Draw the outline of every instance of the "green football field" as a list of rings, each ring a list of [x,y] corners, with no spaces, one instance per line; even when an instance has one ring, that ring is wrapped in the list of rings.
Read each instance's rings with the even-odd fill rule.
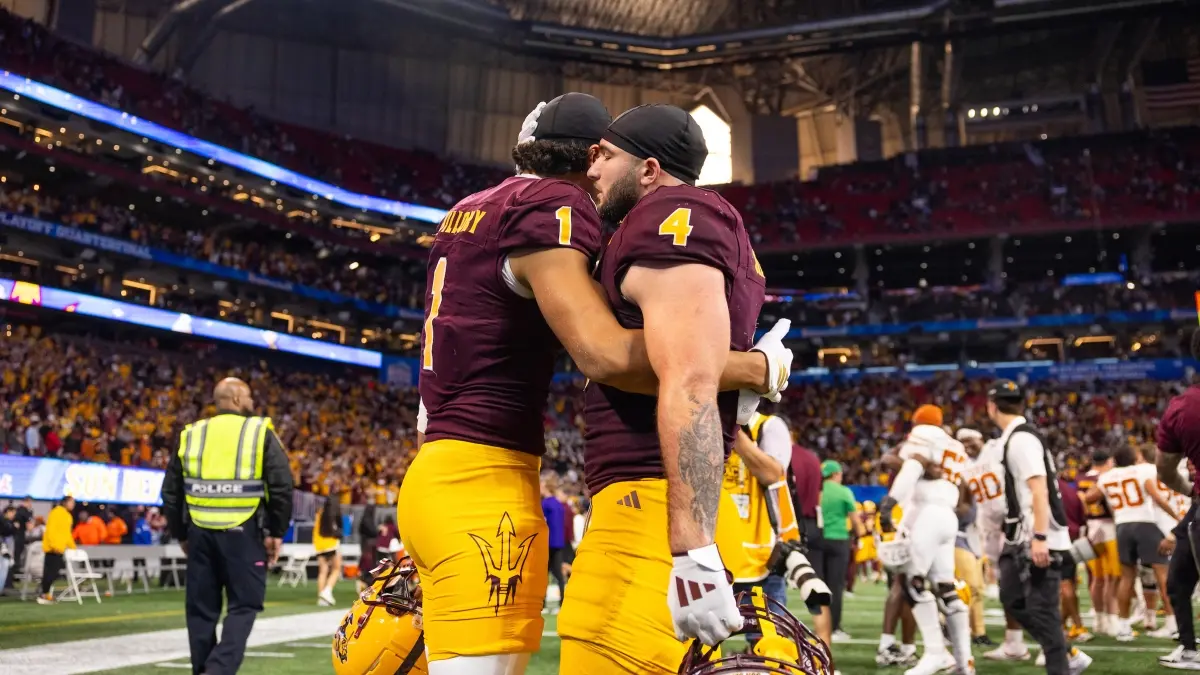
[[[119,595],[94,603],[42,606],[9,598],[0,599],[0,672],[6,672],[6,650],[39,646],[66,659],[88,659],[88,653],[77,653],[82,649],[103,651],[106,642],[149,655],[161,653],[150,632],[185,628],[181,591],[157,591],[147,594]],[[313,586],[290,589],[271,586],[262,620],[312,613],[313,622],[304,624],[306,637],[285,637],[278,642],[251,646],[241,672],[250,675],[283,675],[331,672],[329,637],[336,627],[328,611],[315,607]],[[833,646],[838,669],[845,675],[901,674],[900,668],[877,668],[873,660],[882,618],[883,586],[860,585],[856,596],[847,600],[843,627],[853,636],[851,642]],[[1170,641],[1140,638],[1133,643],[1119,645],[1109,638],[1099,638],[1081,647],[1096,659],[1088,673],[1114,675],[1158,670],[1155,657],[1174,648]],[[541,650],[533,661],[528,675],[547,675],[558,672],[558,641],[554,634],[554,617],[549,615]],[[186,658],[176,658],[107,670],[84,671],[77,666],[72,672],[97,672],[148,675],[188,669]],[[984,661],[977,650],[977,668],[980,673],[1044,673],[1030,663],[997,663]],[[996,603],[989,602],[988,633],[999,642],[1004,630]],[[336,594],[345,606],[354,593],[351,584],[343,583]],[[85,647],[64,648],[60,643],[89,639]],[[40,672],[58,673],[53,667]],[[94,638],[119,638],[108,642]]]

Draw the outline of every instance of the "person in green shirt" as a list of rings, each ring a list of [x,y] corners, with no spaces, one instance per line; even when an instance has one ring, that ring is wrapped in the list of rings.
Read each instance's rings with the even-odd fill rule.
[[[840,463],[834,460],[825,460],[821,466],[823,481],[820,503],[823,526],[823,540],[820,553],[823,557],[824,579],[833,594],[831,608],[834,642],[847,640],[851,637],[842,630],[840,625],[847,573],[851,557],[851,526],[857,536],[865,535],[865,528],[856,509],[857,504],[851,490],[842,484],[843,469]]]

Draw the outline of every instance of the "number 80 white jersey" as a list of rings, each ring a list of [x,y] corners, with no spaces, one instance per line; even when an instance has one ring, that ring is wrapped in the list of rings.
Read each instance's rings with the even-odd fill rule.
[[[1004,447],[995,439],[986,442],[980,453],[973,461],[969,460],[963,472],[963,479],[966,483],[978,508],[976,522],[982,530],[988,531],[997,530],[1003,526],[1007,508],[1004,496],[1004,472],[1000,457]]]

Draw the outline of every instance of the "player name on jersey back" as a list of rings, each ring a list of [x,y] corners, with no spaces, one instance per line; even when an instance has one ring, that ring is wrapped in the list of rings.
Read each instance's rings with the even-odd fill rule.
[[[544,453],[544,412],[559,344],[530,293],[505,279],[505,261],[513,252],[560,247],[572,248],[593,259],[600,247],[600,221],[590,196],[576,185],[562,180],[517,176],[463,200],[450,211],[439,226],[429,259],[419,390],[428,415],[425,440],[454,439],[537,454]]]
[[[1113,468],[1099,476],[1098,482],[1100,489],[1113,515],[1114,524],[1120,525],[1125,523],[1142,522],[1155,523],[1158,519],[1156,513],[1159,509],[1144,488],[1146,481],[1157,481],[1157,472],[1153,464],[1135,464],[1130,466]]]
[[[730,349],[744,351],[753,346],[755,326],[764,298],[765,282],[740,216],[732,206],[713,190],[686,186],[662,187],[642,199],[629,213],[605,247],[595,273],[621,326],[634,329],[644,326],[640,308],[626,299],[619,288],[629,268],[638,263],[666,266],[689,264],[706,265],[720,270],[725,276],[731,331]],[[613,482],[664,477],[656,421],[657,397],[633,394],[593,382],[585,389],[585,474],[592,495]],[[736,432],[737,391],[720,393],[718,402],[728,455]]]

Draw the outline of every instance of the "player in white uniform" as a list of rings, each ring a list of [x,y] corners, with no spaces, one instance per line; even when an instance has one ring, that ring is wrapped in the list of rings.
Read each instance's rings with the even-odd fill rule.
[[[1004,543],[1004,523],[1006,515],[1006,504],[1004,494],[1004,471],[1001,461],[1004,447],[995,439],[983,441],[980,432],[963,428],[956,436],[962,440],[969,459],[963,470],[963,480],[977,505],[976,526],[984,555],[995,566],[1002,551]],[[1014,620],[1007,619],[1004,643],[982,655],[987,659],[1006,661],[1025,661],[1032,658],[1031,652],[1024,640],[1024,632]]]
[[[1125,643],[1134,639],[1131,623],[1131,612],[1134,589],[1139,564],[1152,566],[1159,588],[1166,588],[1167,557],[1173,549],[1173,541],[1167,545],[1165,532],[1159,527],[1157,511],[1161,508],[1177,522],[1179,516],[1168,499],[1168,493],[1158,489],[1157,470],[1153,464],[1139,462],[1139,453],[1129,446],[1122,446],[1113,453],[1115,467],[1101,475],[1097,483],[1084,496],[1085,502],[1092,503],[1102,499],[1107,500],[1116,528],[1118,553],[1121,566],[1121,577],[1117,592],[1120,616],[1117,640]]]
[[[881,524],[889,529],[891,509],[899,503],[903,510],[903,524],[909,534],[911,557],[904,569],[906,598],[910,604],[926,650],[917,665],[906,671],[905,675],[933,675],[950,665],[938,615],[940,609],[945,616],[953,647],[955,672],[961,675],[975,675],[974,664],[971,656],[968,608],[956,592],[954,570],[958,518],[956,512],[960,495],[959,486],[967,458],[963,444],[951,437],[941,427],[943,414],[937,406],[923,405],[913,415],[913,428],[898,452],[904,464],[894,479],[888,495],[880,504]],[[941,468],[941,478],[927,479],[922,461]]]

